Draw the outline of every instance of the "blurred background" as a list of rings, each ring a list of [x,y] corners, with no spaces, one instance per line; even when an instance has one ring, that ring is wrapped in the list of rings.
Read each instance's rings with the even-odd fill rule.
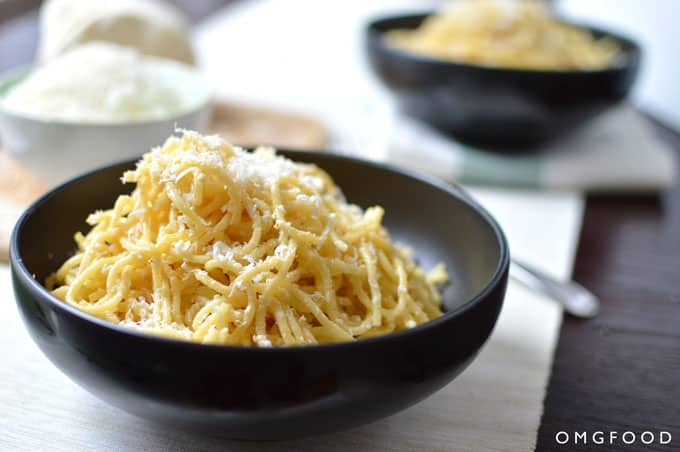
[[[677,77],[680,72],[680,63],[677,56],[680,51],[676,18],[680,16],[680,2],[673,0],[553,0],[557,11],[566,17],[586,23],[598,25],[631,37],[640,43],[645,52],[644,63],[633,93],[634,102],[666,124],[680,131],[680,86],[677,82]],[[0,0],[0,71],[33,62],[38,40],[38,9],[42,0]],[[168,0],[182,10],[194,23],[207,19],[222,7],[240,3],[258,3],[260,0]],[[309,2],[298,0],[281,1],[291,15],[300,14]],[[411,3],[424,9],[446,2],[427,0]],[[391,3],[397,6],[405,2],[397,0],[372,2],[384,7]],[[349,9],[355,8],[352,2],[329,1],[324,3],[335,3]]]

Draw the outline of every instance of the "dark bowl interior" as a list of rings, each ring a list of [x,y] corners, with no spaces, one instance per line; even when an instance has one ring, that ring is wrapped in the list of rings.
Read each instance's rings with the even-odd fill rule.
[[[573,131],[588,120],[624,99],[630,91],[639,70],[641,54],[639,46],[627,38],[595,28],[587,27],[596,37],[609,36],[618,41],[622,49],[622,58],[617,64],[602,70],[576,71],[540,71],[494,68],[443,61],[394,48],[385,41],[384,33],[390,30],[417,28],[431,12],[418,14],[388,17],[375,20],[368,24],[365,37],[365,46],[369,61],[378,78],[393,92],[403,112],[426,122],[444,132],[464,141],[496,149],[531,150],[565,133]]]
[[[385,222],[396,240],[413,247],[418,260],[427,267],[444,261],[452,278],[443,295],[447,313],[440,318],[408,331],[348,343],[269,349],[195,344],[140,334],[89,316],[55,298],[41,284],[74,251],[73,232],[89,230],[84,220],[90,212],[111,207],[118,194],[130,192],[132,187],[120,183],[120,175],[135,162],[126,162],[94,171],[56,188],[32,205],[18,222],[11,241],[11,264],[16,300],[30,334],[47,357],[66,374],[97,397],[134,414],[167,423],[241,439],[281,439],[344,429],[384,417],[415,403],[447,384],[470,363],[490,334],[498,316],[505,292],[509,255],[504,235],[494,220],[458,188],[380,165],[331,154],[303,152],[284,152],[296,160],[316,163],[332,175],[349,200],[364,207],[381,203],[386,208]]]

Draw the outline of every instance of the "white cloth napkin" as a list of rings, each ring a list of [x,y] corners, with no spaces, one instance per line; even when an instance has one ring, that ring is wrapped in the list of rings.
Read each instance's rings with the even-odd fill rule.
[[[554,189],[571,189],[583,191],[631,192],[640,191],[659,191],[672,187],[676,178],[676,165],[672,149],[655,134],[647,120],[629,106],[622,105],[596,118],[581,129],[533,154],[516,155],[488,152],[459,143],[422,123],[406,117],[397,117],[392,128],[388,147],[388,160],[436,175],[448,181],[486,185],[532,187]]]

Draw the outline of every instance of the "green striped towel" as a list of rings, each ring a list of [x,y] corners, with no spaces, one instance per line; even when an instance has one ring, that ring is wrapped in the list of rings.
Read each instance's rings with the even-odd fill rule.
[[[403,117],[396,119],[391,132],[386,156],[389,161],[438,176],[446,180],[467,184],[612,192],[661,191],[673,186],[676,178],[675,152],[658,136],[646,119],[628,105],[623,105],[601,116],[571,135],[546,147],[544,151],[527,155],[507,154],[488,152],[459,143],[415,120]]]

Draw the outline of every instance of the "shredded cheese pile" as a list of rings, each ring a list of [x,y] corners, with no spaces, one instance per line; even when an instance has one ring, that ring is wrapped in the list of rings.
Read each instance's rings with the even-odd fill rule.
[[[87,220],[93,227],[87,235],[76,233],[78,251],[45,283],[58,297],[84,311],[108,321],[155,334],[199,342],[236,345],[274,346],[347,341],[410,328],[441,315],[441,299],[435,284],[447,281],[445,269],[440,264],[428,275],[409,258],[409,252],[394,245],[382,224],[383,208],[362,209],[347,203],[329,175],[314,165],[299,164],[279,156],[271,148],[260,148],[252,153],[230,145],[219,138],[186,131],[179,137],[172,137],[142,158],[135,170],[124,173],[123,182],[137,184],[131,195],[119,196],[112,209],[93,213]]]
[[[103,42],[90,42],[74,48],[34,70],[2,99],[3,107],[18,114],[48,120],[72,121],[82,123],[122,123],[166,119],[195,109],[209,97],[209,90],[203,78],[194,68],[178,62],[143,55],[131,48]]]

